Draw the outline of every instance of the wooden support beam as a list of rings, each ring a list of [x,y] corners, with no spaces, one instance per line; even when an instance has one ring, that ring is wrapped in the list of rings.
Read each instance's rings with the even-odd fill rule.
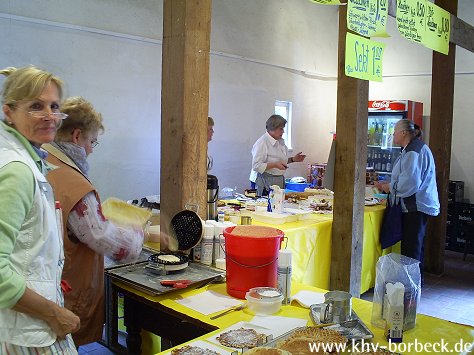
[[[450,43],[457,45],[471,52],[474,52],[474,27],[467,23],[457,17],[457,0],[456,1],[456,12],[449,11],[447,7],[441,6],[436,0],[435,2],[438,6],[442,7],[451,13]],[[396,0],[389,0],[388,9],[388,14],[396,19]]]
[[[429,146],[433,153],[435,159],[438,190],[440,199],[441,211],[439,216],[430,220],[428,226],[425,241],[425,261],[424,266],[425,270],[433,273],[440,274],[444,271],[444,253],[445,247],[449,181],[453,117],[456,45],[450,42],[449,54],[446,55],[433,51],[432,72],[431,107]],[[453,14],[457,15],[457,0],[436,0],[436,4]]]
[[[337,111],[336,130],[336,156],[334,180],[334,209],[332,231],[332,248],[330,282],[330,290],[348,290],[354,297],[359,297],[360,293],[362,254],[366,165],[367,158],[368,96],[369,82],[345,76],[345,48],[347,28],[346,19],[347,7],[341,6],[339,10],[339,38],[338,61]]]
[[[206,167],[207,145],[207,125],[209,94],[209,64],[210,40],[211,0],[164,0],[163,23],[162,82],[161,123],[161,180],[160,184],[161,200],[161,231],[167,233],[171,218],[189,203],[198,204],[201,218],[206,218],[206,192],[207,172]]]

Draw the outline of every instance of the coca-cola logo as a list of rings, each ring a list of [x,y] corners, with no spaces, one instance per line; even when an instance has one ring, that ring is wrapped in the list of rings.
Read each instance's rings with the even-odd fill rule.
[[[389,108],[390,105],[390,101],[374,101],[372,104],[372,108]]]

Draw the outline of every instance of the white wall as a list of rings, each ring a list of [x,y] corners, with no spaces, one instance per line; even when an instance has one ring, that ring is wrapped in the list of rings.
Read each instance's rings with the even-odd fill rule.
[[[34,64],[50,70],[66,80],[66,95],[81,95],[93,102],[97,109],[103,113],[106,129],[94,154],[90,156],[91,176],[103,198],[114,196],[126,199],[159,193],[161,78],[162,0],[128,0],[84,0],[0,1],[0,31],[3,35],[0,67]],[[317,5],[305,0],[214,0],[212,11],[210,82],[210,114],[216,121],[214,140],[208,145],[214,159],[213,173],[219,177],[220,186],[247,187],[251,161],[250,151],[254,142],[265,130],[265,121],[272,112],[275,99],[293,101],[293,142],[295,152],[302,151],[308,154],[307,162],[321,162],[327,159],[331,141],[330,131],[335,130],[337,57],[337,7]],[[388,44],[384,62],[384,73],[394,77],[386,77],[383,84],[370,83],[371,98],[407,98],[425,102],[425,115],[429,117],[431,51],[400,38],[392,20],[388,27],[392,38],[385,40]],[[467,195],[474,189],[473,157],[465,153],[473,149],[469,132],[473,131],[469,102],[472,85],[472,74],[456,76],[455,115],[451,177],[466,181]],[[458,49],[457,71],[473,71],[472,54]],[[460,0],[460,17],[474,24],[474,5],[468,0]],[[306,164],[292,164],[286,176],[306,175]]]
[[[5,34],[2,39],[1,67],[33,64],[46,68],[62,78],[66,84],[66,95],[81,95],[90,100],[104,116],[105,134],[99,137],[99,145],[89,159],[91,164],[91,177],[103,198],[114,196],[125,198],[137,197],[159,192],[161,84],[161,45],[142,41],[100,34],[74,29],[69,25],[90,26],[109,31],[124,31],[123,24],[130,24],[125,32],[137,35],[149,35],[152,23],[161,34],[161,23],[156,24],[155,16],[161,14],[162,5],[156,5],[153,15],[144,8],[138,7],[130,12],[125,6],[128,2],[111,1],[101,2],[101,8],[93,1],[81,2],[81,7],[77,2],[57,0],[45,3],[40,1],[0,2],[0,12],[51,21],[60,23],[33,23],[30,19],[20,20],[0,19],[0,33]]]

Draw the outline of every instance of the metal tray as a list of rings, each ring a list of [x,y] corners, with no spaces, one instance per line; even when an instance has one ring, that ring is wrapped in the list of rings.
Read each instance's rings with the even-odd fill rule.
[[[349,326],[345,326],[345,322],[340,324],[336,324],[325,326],[322,328],[335,330],[347,337],[350,341],[354,340],[355,341],[372,339],[374,335],[361,319],[358,316],[354,310],[352,312],[351,318],[347,321],[353,320],[357,320],[355,325],[351,323]],[[310,315],[313,322],[317,325],[322,324],[320,320],[320,314],[321,304],[315,304],[310,306]]]
[[[191,280],[191,285],[219,277],[224,274],[222,270],[210,267],[199,263],[189,262],[189,266],[182,270],[168,273],[167,275],[160,275],[153,271],[147,268],[148,262],[147,261],[106,270],[106,272],[112,279],[120,281],[130,285],[150,295],[154,296],[177,290],[177,289],[170,287],[160,285],[160,280],[170,280],[187,279]]]
[[[277,348],[279,343],[287,339],[291,336],[297,331],[301,329],[305,329],[308,327],[297,327],[273,339],[267,339],[267,341],[262,344],[258,344],[257,347],[264,347]],[[321,327],[324,328],[326,327]]]
[[[267,341],[257,345],[257,347],[263,347],[276,348],[279,343],[287,339],[294,334],[297,330],[308,328],[306,327],[298,327],[273,339],[271,338],[267,339]],[[378,348],[379,351],[383,351],[384,354],[398,355],[402,355],[402,354],[391,352],[386,349],[382,347],[383,348]],[[335,328],[331,328],[335,326],[322,327],[319,328],[331,329],[339,330]],[[361,324],[365,327],[364,323],[358,318],[353,318],[352,320],[356,319],[360,321]],[[242,349],[243,353],[242,355],[246,355],[245,351],[249,349]],[[351,344],[352,340],[348,339],[348,344]],[[235,352],[230,355],[237,355]],[[373,335],[367,328],[368,332]],[[348,347],[350,350],[350,345]],[[347,337],[347,335],[343,334],[344,335]],[[314,305],[317,306],[321,305]],[[358,340],[353,340],[356,341]]]

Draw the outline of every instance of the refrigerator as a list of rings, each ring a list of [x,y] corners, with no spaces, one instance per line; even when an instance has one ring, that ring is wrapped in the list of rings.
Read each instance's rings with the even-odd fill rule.
[[[410,119],[422,129],[423,103],[409,100],[376,100],[368,102],[368,131],[367,140],[368,144],[367,159],[367,170],[375,173],[379,180],[390,180],[390,177],[394,162],[401,152],[401,147],[396,146],[393,141],[393,136],[395,125],[400,119]]]

